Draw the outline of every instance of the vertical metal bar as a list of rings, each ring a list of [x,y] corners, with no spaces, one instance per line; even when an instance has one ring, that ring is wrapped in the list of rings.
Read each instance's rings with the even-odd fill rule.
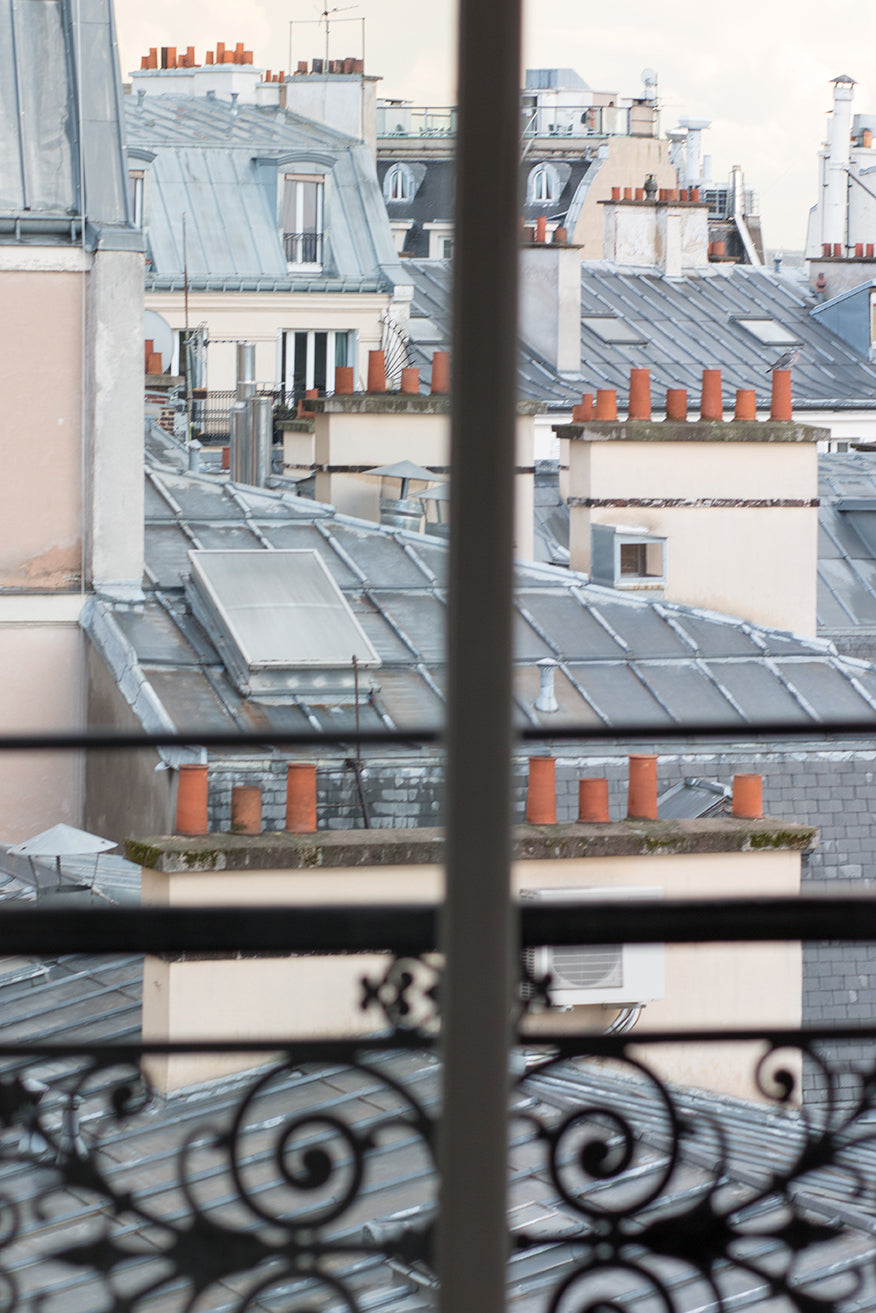
[[[451,435],[452,521],[450,558],[447,804],[447,895],[442,921],[442,946],[448,960],[442,997],[444,1078],[442,1127],[439,1154],[442,1177],[438,1253],[442,1313],[502,1313],[505,1304],[508,1059],[513,929],[509,892],[512,527],[516,383],[520,44],[521,0],[460,0],[456,234],[454,253],[453,411]]]

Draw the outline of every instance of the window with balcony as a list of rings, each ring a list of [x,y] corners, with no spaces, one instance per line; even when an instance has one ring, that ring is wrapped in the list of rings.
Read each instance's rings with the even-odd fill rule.
[[[321,268],[323,263],[324,179],[319,175],[286,174],[284,181],[282,219],[284,251],[288,265],[294,267]]]

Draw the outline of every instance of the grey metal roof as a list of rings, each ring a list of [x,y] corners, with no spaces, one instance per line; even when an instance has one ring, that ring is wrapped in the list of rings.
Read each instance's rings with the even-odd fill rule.
[[[820,630],[829,633],[876,630],[876,453],[859,451],[846,454],[830,454],[819,457],[818,621]]]
[[[313,1235],[336,1248],[322,1255],[314,1272],[329,1271],[361,1308],[413,1313],[433,1307],[431,1276],[399,1247],[394,1261],[359,1249],[366,1235],[398,1236],[406,1225],[424,1233],[436,1216],[437,1182],[432,1157],[407,1098],[432,1121],[438,1113],[438,1064],[426,1051],[377,1051],[353,1066],[294,1057],[274,1069],[217,1080],[110,1118],[106,1090],[118,1069],[83,1083],[72,1110],[63,1093],[77,1081],[77,1064],[55,1060],[30,1065],[28,1077],[43,1081],[38,1113],[63,1141],[74,1135],[96,1155],[104,1182],[128,1203],[116,1210],[107,1207],[98,1182],[58,1189],[52,1162],[8,1105],[0,1183],[17,1221],[4,1243],[4,1271],[26,1301],[46,1294],[67,1313],[92,1313],[118,1283],[138,1308],[163,1313],[180,1308],[181,1284],[166,1282],[176,1241],[185,1264],[185,1239],[197,1208],[204,1236],[253,1237],[252,1262],[266,1257],[256,1241],[314,1220]],[[763,1307],[769,1292],[765,1272],[786,1270],[789,1216],[834,1225],[792,1266],[798,1298],[826,1291],[847,1273],[861,1273],[854,1308],[872,1308],[873,1222],[861,1181],[874,1179],[876,1154],[865,1117],[833,1128],[831,1162],[801,1158],[804,1147],[818,1148],[820,1127],[798,1111],[654,1083],[636,1067],[570,1058],[524,1073],[513,1100],[509,1145],[509,1226],[518,1240],[509,1263],[509,1306],[519,1313],[542,1313],[551,1294],[588,1259],[603,1216],[618,1216],[632,1246],[638,1233],[663,1219],[695,1220],[702,1205],[740,1231],[724,1259],[710,1264],[707,1285],[696,1263],[660,1257],[660,1244],[642,1245],[628,1270],[612,1266],[613,1294],[642,1313],[654,1307],[653,1270],[681,1312],[716,1307],[716,1290],[736,1309]],[[0,1003],[6,1039],[135,1041],[139,1031],[140,960],[129,956],[109,961],[63,958],[41,976],[0,977]],[[292,1291],[315,1308],[338,1307],[318,1280],[248,1271],[245,1251],[238,1265],[216,1266],[204,1295],[214,1311],[287,1309]],[[329,1148],[331,1171],[324,1185],[281,1170],[309,1147]],[[347,1207],[338,1195],[361,1160],[362,1175]],[[686,1233],[680,1229],[665,1255],[675,1254]],[[790,1208],[781,1197],[786,1175],[790,1181]],[[338,1212],[322,1223],[319,1213],[333,1204]],[[50,1260],[68,1248],[68,1262]]]
[[[725,406],[732,408],[737,388],[755,389],[760,407],[768,407],[770,398],[770,367],[780,350],[764,345],[738,322],[742,319],[766,319],[778,323],[800,346],[801,358],[792,371],[795,408],[876,407],[876,367],[811,314],[816,303],[810,291],[795,278],[747,266],[711,266],[708,270],[670,279],[654,270],[625,269],[595,261],[582,265],[581,373],[577,378],[563,377],[525,345],[521,351],[518,379],[520,395],[553,403],[601,387],[616,388],[623,404],[627,395],[630,367],[650,368],[654,404],[658,407],[666,388],[687,388],[692,414],[699,400],[703,368],[722,368]],[[450,269],[435,262],[410,262],[415,289],[410,331],[413,346],[423,360],[450,343]],[[639,341],[630,343],[608,342],[582,322],[586,316],[614,317],[633,330]],[[441,340],[420,330],[428,325],[442,330]]]
[[[150,593],[142,610],[132,611],[95,600],[88,613],[87,628],[144,724],[223,728],[337,727],[350,710],[313,690],[268,702],[240,697],[211,639],[189,612],[182,589],[191,548],[311,551],[319,554],[380,660],[380,670],[362,671],[359,688],[370,694],[360,709],[362,728],[441,726],[444,713],[447,548],[441,541],[337,515],[331,509],[284,493],[238,487],[215,479],[152,466],[147,474],[146,555]],[[695,720],[717,720],[736,730],[765,719],[786,718],[816,727],[822,719],[857,716],[868,720],[876,709],[876,667],[837,654],[830,643],[795,636],[682,605],[640,601],[588,583],[584,576],[548,566],[518,564],[515,606],[515,702],[517,723],[535,725],[590,724],[613,732],[632,722],[660,728]],[[534,710],[540,686],[539,660],[556,661],[555,692],[561,710],[552,715]]]
[[[82,233],[70,221],[84,215],[94,236],[98,229],[116,229],[117,242],[136,245],[140,237],[128,228],[128,188],[121,127],[121,95],[112,0],[88,0],[76,6],[71,0],[41,0],[41,4],[0,0],[0,240],[79,241]],[[111,240],[111,232],[102,232],[104,242]]]
[[[186,217],[186,249],[190,287],[211,290],[385,290],[406,279],[400,269],[368,147],[330,128],[276,107],[266,108],[207,96],[136,95],[125,99],[127,148],[139,156],[147,178],[144,225],[147,235],[151,264],[147,272],[147,289],[181,289],[183,276],[183,213]],[[277,216],[278,174],[309,167],[329,170],[332,185],[326,189],[325,231],[326,253],[323,273],[288,273]]]

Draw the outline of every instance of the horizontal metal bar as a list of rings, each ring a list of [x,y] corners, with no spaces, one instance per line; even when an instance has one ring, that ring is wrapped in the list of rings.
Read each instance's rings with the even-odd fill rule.
[[[20,1058],[66,1059],[86,1055],[108,1062],[136,1062],[140,1057],[154,1055],[263,1054],[291,1055],[298,1062],[346,1062],[352,1054],[383,1054],[390,1050],[431,1051],[437,1043],[436,1037],[412,1031],[394,1030],[378,1036],[316,1040],[275,1037],[234,1040],[230,1039],[123,1042],[70,1042],[62,1043],[0,1042],[0,1060]],[[849,1026],[826,1023],[819,1027],[784,1028],[750,1027],[719,1029],[637,1030],[631,1034],[550,1032],[524,1033],[517,1036],[517,1046],[535,1053],[548,1049],[551,1057],[565,1058],[583,1054],[599,1056],[619,1054],[627,1048],[671,1044],[707,1043],[720,1044],[763,1042],[779,1047],[823,1043],[842,1043],[876,1039],[876,1025]]]
[[[382,951],[408,956],[436,950],[437,907],[420,905],[287,906],[250,908],[13,908],[6,905],[0,918],[0,955],[141,952],[161,954],[286,953],[345,954]],[[521,906],[522,946],[667,942],[671,943],[808,941],[876,941],[876,897],[811,895],[787,898],[663,900],[642,905],[625,902],[592,902],[576,907],[563,902]]]
[[[444,731],[424,726],[404,730],[288,731],[218,731],[195,727],[163,732],[144,732],[98,729],[44,733],[28,732],[0,734],[0,752],[55,750],[122,750],[186,746],[212,748],[251,748],[255,749],[307,747],[359,743],[364,745],[410,747],[444,743]],[[748,742],[763,738],[809,739],[815,737],[876,739],[876,717],[865,719],[844,719],[807,722],[778,720],[741,725],[737,722],[688,722],[682,725],[636,723],[613,726],[569,725],[550,727],[520,727],[514,736],[520,743],[567,742],[670,741],[704,739]]]

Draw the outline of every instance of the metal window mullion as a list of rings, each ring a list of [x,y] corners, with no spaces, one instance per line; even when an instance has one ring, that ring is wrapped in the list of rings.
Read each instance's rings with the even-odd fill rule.
[[[448,639],[447,885],[440,940],[447,962],[442,998],[443,1110],[439,1148],[442,1202],[437,1236],[442,1313],[503,1313],[506,1304],[508,1045],[510,1037],[514,921],[510,896],[511,619],[513,538],[513,474],[515,461],[519,168],[520,0],[459,0],[459,117],[454,268],[451,448],[452,517],[449,576]]]

